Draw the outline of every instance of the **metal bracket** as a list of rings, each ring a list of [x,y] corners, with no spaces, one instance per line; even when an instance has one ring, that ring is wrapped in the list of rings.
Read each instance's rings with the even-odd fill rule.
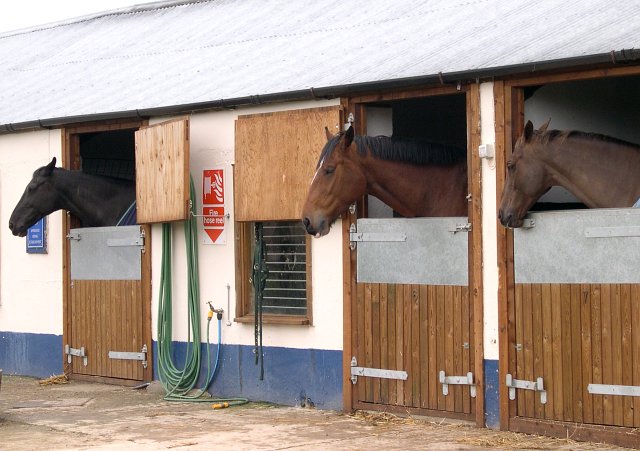
[[[454,234],[460,232],[470,232],[472,229],[472,224],[470,223],[464,223],[460,224],[456,224],[455,228],[450,229],[449,232],[453,233]]]
[[[542,377],[538,377],[536,381],[532,381],[520,380],[514,379],[511,374],[506,374],[506,384],[509,389],[509,400],[515,400],[516,394],[516,389],[523,389],[532,390],[540,393],[540,400],[541,404],[546,404],[547,400],[547,393],[544,388],[543,379]]]
[[[351,361],[351,365],[350,378],[353,385],[357,383],[358,376],[383,378],[401,380],[407,380],[408,376],[407,372],[403,371],[383,369],[363,367],[358,367],[356,357],[354,356]]]
[[[129,360],[138,360],[142,362],[143,368],[147,369],[147,354],[148,350],[146,344],[144,344],[140,352],[131,352],[113,351],[109,351],[108,355],[110,359]]]
[[[475,399],[476,395],[476,388],[472,372],[468,372],[466,376],[447,376],[444,370],[439,371],[439,381],[442,385],[442,392],[444,396],[448,395],[449,391],[449,385],[468,385],[470,389],[470,396]]]
[[[83,365],[86,366],[88,365],[88,358],[86,354],[85,349],[84,347],[78,348],[80,349],[72,348],[67,344],[65,346],[65,353],[67,356],[67,361],[69,364],[72,363],[72,356],[78,357],[82,357],[83,359]]]
[[[640,397],[640,386],[613,385],[601,384],[588,384],[587,389],[588,393],[593,394],[609,395],[620,396],[629,396]]]

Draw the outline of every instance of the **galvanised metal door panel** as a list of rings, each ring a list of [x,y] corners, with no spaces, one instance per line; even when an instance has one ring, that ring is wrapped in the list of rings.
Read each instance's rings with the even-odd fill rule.
[[[144,241],[140,225],[133,226],[103,227],[79,228],[71,229],[68,237],[70,241],[71,251],[71,280],[141,280],[141,251]]]
[[[357,233],[364,241],[357,241],[357,282],[382,283],[449,285],[468,286],[468,234],[465,229],[467,217],[450,217],[448,218],[396,218],[392,219],[364,218],[357,220]]]
[[[514,229],[514,251],[515,279],[516,283],[640,283],[640,209],[607,209],[556,211],[530,214],[528,223],[534,226]]]

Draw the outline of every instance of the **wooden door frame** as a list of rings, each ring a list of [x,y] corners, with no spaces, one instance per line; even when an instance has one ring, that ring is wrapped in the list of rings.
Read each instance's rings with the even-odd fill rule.
[[[147,120],[135,119],[137,120],[117,120],[101,122],[75,124],[62,129],[62,145],[61,166],[66,169],[79,169],[81,165],[79,143],[79,135],[84,133],[113,131],[125,129],[136,129],[148,124]],[[151,319],[151,227],[147,225],[142,225],[145,235],[145,250],[142,254],[141,286],[144,303],[143,314],[143,343],[147,343],[147,367],[143,371],[143,381],[151,381],[153,377],[153,355]],[[72,319],[70,286],[71,282],[70,261],[70,244],[67,237],[73,221],[68,212],[62,215],[62,234],[63,300],[63,343],[71,343]],[[70,379],[86,380],[124,385],[134,385],[139,382],[106,377],[74,374],[69,374]],[[63,352],[63,368],[68,368],[67,357]]]
[[[497,219],[498,281],[499,382],[500,430],[540,434],[564,438],[570,436],[579,440],[601,441],[626,446],[637,446],[638,435],[631,435],[623,428],[613,426],[593,425],[516,417],[516,401],[509,400],[507,387],[504,382],[510,368],[515,368],[516,358],[516,347],[509,345],[515,342],[515,291],[513,230],[503,228]],[[524,87],[552,83],[640,75],[640,65],[619,67],[595,67],[581,70],[546,73],[531,76],[494,81],[496,168],[496,211],[498,211],[506,178],[506,163],[512,151],[513,144],[522,133],[524,126]]]
[[[364,134],[365,112],[365,105],[372,102],[407,99],[464,93],[466,102],[468,173],[470,201],[468,216],[473,227],[469,237],[468,253],[469,294],[474,314],[473,331],[475,344],[473,364],[476,387],[475,410],[475,422],[478,427],[485,427],[484,408],[483,300],[482,259],[482,208],[481,163],[477,150],[481,142],[480,117],[480,92],[478,83],[462,85],[446,85],[409,90],[361,95],[342,99],[341,104],[345,112],[354,114],[356,134]],[[353,352],[352,333],[357,323],[353,310],[356,288],[356,256],[349,248],[349,225],[357,220],[359,213],[365,213],[366,202],[364,198],[357,203],[357,211],[353,213],[347,212],[342,219],[343,245],[343,400],[344,411],[353,412],[355,392],[348,373]]]

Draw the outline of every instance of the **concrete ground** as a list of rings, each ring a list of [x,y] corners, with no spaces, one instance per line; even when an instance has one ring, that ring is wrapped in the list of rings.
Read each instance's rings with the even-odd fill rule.
[[[109,450],[220,449],[228,447],[234,450],[325,450],[329,449],[354,450],[462,449],[466,450],[509,449],[556,449],[571,450],[622,449],[607,446],[475,428],[471,425],[424,418],[402,418],[388,414],[360,412],[350,416],[338,412],[255,403],[218,410],[213,410],[210,403],[180,403],[163,401],[161,388],[154,383],[147,389],[136,389],[77,381],[61,384],[40,385],[36,379],[4,376],[0,392],[0,450]]]

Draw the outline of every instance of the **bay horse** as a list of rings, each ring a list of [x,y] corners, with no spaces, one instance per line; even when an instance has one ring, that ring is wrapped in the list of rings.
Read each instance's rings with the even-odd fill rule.
[[[404,217],[446,216],[467,216],[468,202],[466,197],[468,193],[466,150],[450,146],[418,141],[402,140],[381,136],[356,136],[352,126],[333,137],[325,127],[327,141],[321,153],[302,213],[302,220],[307,232],[318,238],[327,234],[333,224],[351,205],[367,193],[375,196]]]
[[[79,219],[83,227],[102,226],[112,226],[117,224],[118,220],[131,206],[135,199],[135,183],[131,181],[108,177],[87,174],[81,171],[72,171],[54,167],[57,160],[54,156],[50,163],[34,171],[32,178],[12,213],[9,222],[9,227],[13,235],[22,237],[26,235],[28,229],[44,216],[61,209],[67,210]]]
[[[631,207],[640,197],[640,146],[604,135],[574,131],[547,130],[549,121],[535,131],[532,122],[528,121],[522,134],[516,142],[511,158],[507,161],[507,174],[498,217],[503,226],[513,228],[521,227],[526,214],[539,198],[553,186],[561,186],[568,190],[589,208],[618,208]]]

